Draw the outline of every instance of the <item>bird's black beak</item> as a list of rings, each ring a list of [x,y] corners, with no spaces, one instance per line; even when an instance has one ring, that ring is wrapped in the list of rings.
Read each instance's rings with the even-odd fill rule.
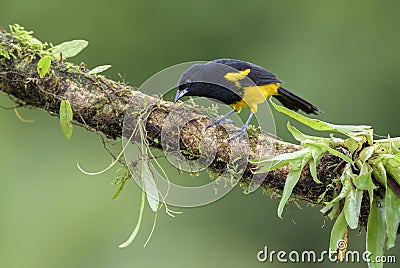
[[[181,98],[188,93],[188,88],[186,88],[182,90],[178,90],[175,97],[174,102],[175,103]]]

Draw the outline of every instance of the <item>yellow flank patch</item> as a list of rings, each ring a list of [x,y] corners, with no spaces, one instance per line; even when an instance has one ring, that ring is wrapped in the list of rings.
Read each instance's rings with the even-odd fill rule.
[[[224,75],[224,78],[229,81],[235,83],[235,86],[239,88],[241,87],[239,82],[237,81],[244,79],[250,73],[250,69],[246,69],[241,71],[235,72],[229,72]]]
[[[235,112],[240,112],[243,106],[244,107],[249,106],[252,113],[253,112],[257,112],[258,108],[258,104],[262,103],[270,96],[274,95],[278,95],[278,89],[280,85],[279,83],[271,83],[273,84],[269,84],[260,86],[253,86],[245,87],[244,90],[244,94],[242,100],[230,105],[234,108]]]

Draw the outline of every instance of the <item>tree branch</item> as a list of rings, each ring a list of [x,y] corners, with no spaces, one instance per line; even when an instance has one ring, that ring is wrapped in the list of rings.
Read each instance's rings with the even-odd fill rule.
[[[83,64],[76,66],[61,60],[52,62],[50,71],[43,78],[39,78],[36,68],[40,58],[37,49],[1,29],[0,34],[0,44],[8,49],[10,55],[9,59],[0,55],[0,90],[6,93],[17,102],[35,108],[43,109],[53,115],[58,116],[61,100],[68,100],[73,110],[75,124],[79,124],[93,131],[104,133],[108,138],[113,139],[121,137],[123,129],[123,122],[130,106],[142,107],[145,102],[158,103],[152,110],[146,123],[147,137],[151,145],[157,147],[162,147],[161,131],[168,115],[175,106],[171,103],[148,96],[136,90],[132,87],[95,75],[89,74]],[[220,172],[226,167],[224,163],[228,162],[232,143],[228,143],[226,130],[213,127],[205,131],[205,126],[210,123],[210,119],[203,117],[189,121],[180,133],[181,145],[195,154],[200,152],[200,141],[210,139],[216,144],[217,154],[209,168],[214,172]],[[322,201],[317,198],[324,192],[333,179],[338,178],[341,174],[343,169],[342,160],[331,154],[326,154],[321,160],[317,167],[317,174],[322,183],[318,184],[311,177],[308,166],[302,171],[301,178],[293,190],[294,198],[317,204],[332,199],[333,189],[329,190]],[[260,134],[249,138],[248,155],[250,159],[272,156],[271,151],[278,155],[299,150],[300,146],[285,142],[267,134]],[[289,171],[289,167],[284,167],[268,173],[262,185],[263,189],[270,194],[281,194]],[[254,165],[248,163],[241,182],[244,186],[249,183]],[[368,202],[364,202],[361,214],[361,223],[365,225],[368,212]],[[195,109],[186,109],[182,106],[182,117],[200,113]],[[345,148],[339,148],[342,152],[346,153]]]

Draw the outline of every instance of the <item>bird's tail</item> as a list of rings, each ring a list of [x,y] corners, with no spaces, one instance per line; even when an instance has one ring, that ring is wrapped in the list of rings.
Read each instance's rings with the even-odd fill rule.
[[[314,114],[323,113],[323,111],[309,102],[302,98],[296,95],[282,87],[279,87],[278,90],[279,95],[274,95],[274,97],[278,99],[282,104],[284,106],[289,109],[296,111],[300,110],[299,109],[308,114]]]

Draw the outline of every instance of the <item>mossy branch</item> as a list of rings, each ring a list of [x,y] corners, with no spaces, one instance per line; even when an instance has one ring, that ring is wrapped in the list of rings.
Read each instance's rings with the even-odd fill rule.
[[[116,139],[121,137],[123,130],[123,123],[130,104],[141,108],[145,102],[158,103],[149,115],[146,125],[146,135],[151,145],[159,148],[163,146],[160,135],[165,120],[172,109],[177,107],[170,102],[159,100],[151,96],[146,95],[132,87],[88,72],[84,64],[77,66],[59,59],[51,61],[51,69],[40,79],[37,68],[38,62],[44,55],[43,47],[28,42],[3,30],[0,30],[0,80],[0,90],[9,95],[16,102],[34,108],[43,109],[52,115],[59,116],[60,104],[63,100],[68,100],[73,111],[73,122],[95,132],[101,132],[110,139]],[[345,162],[335,155],[328,153],[322,157],[317,166],[317,176],[322,183],[318,183],[313,180],[308,165],[302,170],[300,179],[294,188],[292,198],[306,201],[313,204],[321,204],[332,199],[334,190],[329,185],[342,174]],[[227,134],[224,130],[215,128],[205,131],[205,126],[211,122],[208,118],[190,121],[180,134],[181,144],[189,151],[195,154],[199,152],[199,140],[210,139],[216,144],[217,154],[214,161],[209,168],[214,172],[220,172],[224,167],[223,163],[228,161],[230,152],[230,146],[227,140]],[[250,137],[249,155],[249,160],[264,157],[272,157],[267,153],[273,151],[277,155],[301,150],[301,146],[285,142],[265,133]],[[281,195],[289,170],[287,166],[269,172],[261,187],[268,193]],[[369,209],[369,202],[363,202],[360,218],[361,225],[366,226]],[[244,185],[249,183],[254,165],[249,162],[240,183]],[[343,153],[348,154],[347,148],[336,148]],[[198,113],[193,108],[190,113]],[[324,198],[318,198],[324,193]]]

